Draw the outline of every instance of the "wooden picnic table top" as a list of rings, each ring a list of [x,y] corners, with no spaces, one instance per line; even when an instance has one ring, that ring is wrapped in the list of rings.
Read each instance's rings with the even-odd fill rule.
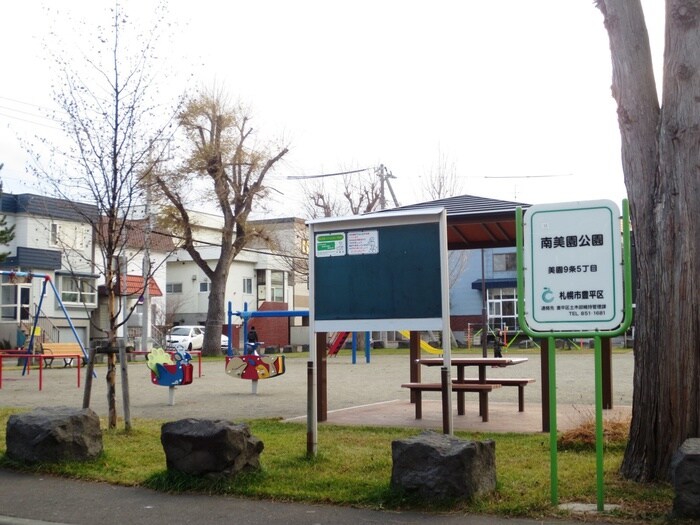
[[[489,357],[485,358],[481,357],[451,357],[451,365],[460,367],[469,366],[507,366],[516,365],[528,361],[528,358],[501,358]],[[443,366],[444,362],[443,358],[421,358],[416,361],[423,366]]]

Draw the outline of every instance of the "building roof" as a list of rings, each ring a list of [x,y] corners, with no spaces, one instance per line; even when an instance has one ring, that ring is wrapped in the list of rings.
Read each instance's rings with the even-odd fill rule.
[[[124,247],[136,250],[144,249],[147,227],[147,219],[139,219],[135,220],[126,220],[124,223],[124,231],[123,236]],[[150,250],[163,253],[172,253],[175,249],[175,245],[172,236],[152,230],[150,234]],[[102,236],[98,235],[96,241],[99,244],[106,234],[106,219],[102,218],[101,223],[102,231],[104,232]]]
[[[531,204],[480,197],[471,195],[462,195],[404,206],[387,211],[417,210],[427,208],[445,207],[447,217],[448,241],[448,250],[508,247],[515,246],[516,242],[515,213],[518,207],[525,209]]]
[[[7,213],[26,213],[30,215],[41,216],[56,219],[72,220],[78,222],[91,222],[95,220],[98,215],[98,210],[96,205],[76,202],[39,195],[27,194],[17,194],[3,193],[0,197],[0,212]]]
[[[130,296],[135,295],[140,295],[144,292],[143,285],[143,281],[144,277],[140,275],[129,275],[126,276],[126,291],[122,290],[122,295]],[[149,292],[152,297],[161,297],[163,294],[156,281],[151,277],[149,277]]]

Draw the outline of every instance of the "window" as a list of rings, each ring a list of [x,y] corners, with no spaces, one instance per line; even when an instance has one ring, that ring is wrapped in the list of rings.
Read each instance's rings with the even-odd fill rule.
[[[0,317],[3,321],[16,320],[17,316],[17,285],[8,283],[9,278],[6,275],[2,277],[3,284],[0,293]]]
[[[243,278],[243,293],[246,294],[252,294],[252,279],[250,278]]]
[[[172,293],[170,294],[178,293],[182,293],[182,283],[166,283],[166,293]]]
[[[60,292],[61,300],[65,303],[95,305],[97,296],[96,289],[93,278],[88,278],[77,276],[70,276],[66,275],[61,277],[60,282]]]
[[[513,253],[499,253],[493,255],[493,271],[495,272],[516,271],[517,268],[516,263],[516,253],[512,252]]]
[[[50,241],[50,245],[53,246],[59,246],[60,242],[60,224],[54,223],[51,224]]]
[[[199,285],[199,292],[202,293],[208,293],[210,289],[210,284],[207,280],[207,282],[200,282]]]
[[[280,271],[271,271],[271,301],[282,302],[284,301],[284,272]]]
[[[517,321],[516,292],[514,288],[497,288],[488,290],[488,322],[490,327],[494,328],[507,328],[514,331],[518,325]]]

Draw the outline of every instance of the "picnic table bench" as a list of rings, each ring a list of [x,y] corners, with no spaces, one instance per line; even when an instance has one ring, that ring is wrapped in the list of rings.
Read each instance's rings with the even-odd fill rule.
[[[501,384],[465,383],[452,383],[452,390],[460,393],[469,392],[476,392],[480,394],[480,414],[484,422],[488,422],[488,401],[482,402],[481,399],[487,399],[488,393],[497,388],[500,388]],[[415,395],[415,419],[422,419],[422,392],[427,391],[442,391],[442,383],[404,383],[401,387],[410,389]],[[458,408],[458,415],[464,415],[464,407],[463,405]]]
[[[535,378],[493,378],[481,380],[481,381],[477,378],[466,378],[462,379],[453,379],[453,390],[455,384],[481,384],[505,386],[518,387],[518,406],[519,412],[524,412],[524,387],[530,383],[535,382]]]

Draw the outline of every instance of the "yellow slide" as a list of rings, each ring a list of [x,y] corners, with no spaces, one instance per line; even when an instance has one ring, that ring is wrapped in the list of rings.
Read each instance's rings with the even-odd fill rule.
[[[442,355],[443,352],[442,349],[437,349],[421,339],[420,348],[425,351],[429,353]],[[410,331],[398,331],[402,336],[410,340]]]

